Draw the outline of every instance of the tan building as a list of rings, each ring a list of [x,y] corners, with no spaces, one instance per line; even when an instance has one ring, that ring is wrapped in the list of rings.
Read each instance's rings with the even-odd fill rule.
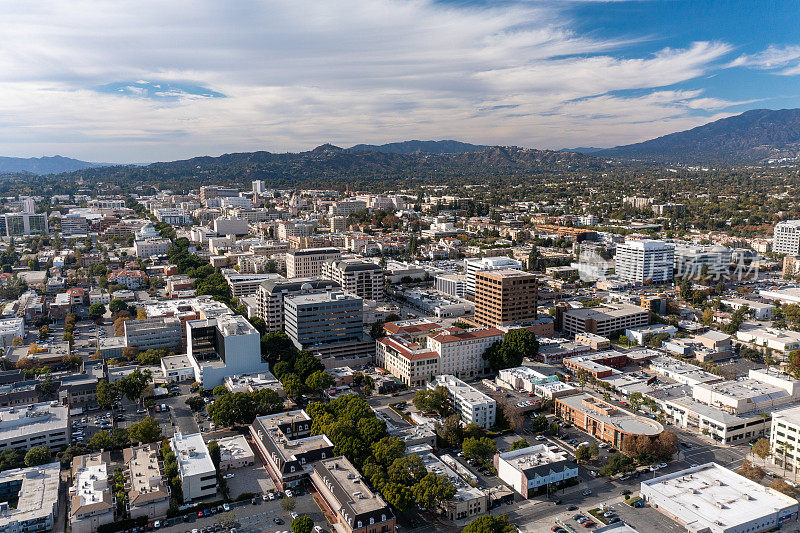
[[[491,327],[528,321],[537,319],[538,291],[538,277],[532,274],[510,269],[489,271],[480,271],[475,274],[475,306],[474,319],[481,325]]]
[[[69,491],[70,510],[68,518],[72,533],[94,533],[100,525],[114,523],[114,499],[107,469],[110,458],[109,452],[103,452],[73,457],[72,470],[73,485]]]
[[[159,448],[157,442],[125,449],[123,453],[127,479],[125,488],[128,494],[128,508],[131,518],[142,516],[147,516],[151,519],[158,519],[166,516],[170,503],[170,489],[164,480],[161,465],[159,461]]]
[[[322,275],[323,265],[327,260],[338,259],[341,255],[341,251],[336,248],[310,248],[301,250],[297,249],[286,251],[286,277],[289,279],[299,277],[317,276]]]

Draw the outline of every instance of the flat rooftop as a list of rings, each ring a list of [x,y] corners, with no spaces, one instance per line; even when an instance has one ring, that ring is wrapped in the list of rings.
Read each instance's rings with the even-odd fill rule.
[[[169,491],[163,479],[160,465],[158,444],[153,443],[145,445],[123,449],[123,459],[129,470],[128,481],[130,487],[128,491],[129,500],[132,505],[143,505],[150,501],[163,499],[169,495]]]
[[[217,439],[216,441],[220,448],[221,456],[221,461],[235,461],[255,456],[244,435],[236,435],[234,436]]]
[[[60,429],[66,430],[68,423],[68,407],[59,405],[53,407],[49,402],[45,402],[19,407],[11,407],[0,409],[0,438],[6,440],[24,436],[32,433],[49,432]]]
[[[172,370],[177,370],[191,368],[191,364],[189,361],[188,355],[183,354],[183,355],[168,356],[161,359],[161,364],[167,371]]]
[[[485,497],[485,493],[481,490],[470,485],[438,457],[434,455],[431,447],[427,443],[408,447],[406,454],[409,455],[415,454],[419,456],[428,472],[440,476],[446,477],[455,488],[457,492],[451,500],[460,501],[468,501],[479,498]]]
[[[58,507],[61,463],[55,462],[35,467],[14,469],[0,472],[0,485],[15,482],[22,482],[17,495],[19,499],[16,509],[10,509],[8,513],[0,516],[0,530],[9,531],[12,523],[30,521],[38,519],[43,520],[51,514],[55,515]]]
[[[606,404],[603,400],[586,393],[560,397],[557,401],[581,412],[588,413],[593,418],[612,425],[624,432],[629,434],[658,435],[665,429],[659,422],[649,418],[633,414],[610,404]],[[610,410],[603,410],[607,405]]]
[[[463,399],[472,405],[486,403],[494,402],[494,400],[470,385],[452,375],[438,375],[429,383],[435,386],[443,386],[447,388],[450,393]]]
[[[499,454],[499,458],[503,460],[518,471],[523,471],[545,465],[561,461],[565,461],[570,459],[568,453],[556,447],[545,444],[537,444],[528,447]]]
[[[663,501],[670,501],[670,514],[676,514],[690,531],[699,531],[707,527],[711,531],[722,531],[792,506],[798,507],[797,500],[757,483],[715,463],[709,463],[641,482],[642,493],[646,492]]]
[[[176,435],[169,441],[176,456],[179,469],[182,476],[192,476],[216,471],[205,443],[200,433],[185,435],[176,432]]]
[[[356,516],[363,514],[381,510],[387,508],[386,502],[369,488],[363,480],[359,471],[344,457],[340,456],[318,461],[319,471],[325,472],[341,489],[333,492],[341,505],[349,505]]]

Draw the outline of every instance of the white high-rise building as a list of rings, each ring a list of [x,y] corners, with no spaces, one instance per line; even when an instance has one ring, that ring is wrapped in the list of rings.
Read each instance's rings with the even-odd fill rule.
[[[263,180],[256,180],[252,181],[252,192],[258,194],[264,194],[265,190],[265,185]]]
[[[506,269],[523,270],[523,266],[521,262],[511,258],[498,256],[466,261],[466,288],[465,292],[467,296],[474,296],[475,292],[475,277],[477,272],[481,271],[485,271]]]
[[[646,279],[656,283],[666,282],[673,279],[674,253],[674,246],[659,240],[631,240],[617,246],[615,260],[616,273],[623,281],[643,283]]]
[[[774,231],[773,252],[778,253],[782,253],[795,256],[800,254],[800,220],[780,221],[775,227]]]

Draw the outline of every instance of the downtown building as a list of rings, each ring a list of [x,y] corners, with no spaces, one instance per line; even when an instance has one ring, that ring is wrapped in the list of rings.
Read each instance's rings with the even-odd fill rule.
[[[459,414],[464,425],[475,423],[480,427],[487,430],[493,427],[496,421],[496,404],[495,400],[459,379],[451,375],[439,375],[427,383],[427,389],[433,390],[440,386],[446,389],[455,411]]]
[[[474,292],[475,304],[474,319],[478,324],[488,327],[522,323],[529,321],[536,321],[537,317],[538,295],[538,279],[536,275],[512,269],[502,269],[500,270],[478,271],[475,275],[475,285]]]
[[[286,252],[286,277],[290,279],[293,278],[315,276],[320,276],[323,271],[323,266],[326,261],[337,259],[341,257],[341,251],[337,248],[308,248],[306,249],[294,249]]]
[[[789,220],[779,222],[774,229],[772,251],[777,254],[784,254],[792,256],[800,255],[800,220]]]
[[[489,257],[481,259],[467,260],[465,263],[466,276],[465,293],[466,298],[474,296],[476,285],[476,275],[478,272],[495,270],[523,270],[523,264],[519,261],[506,257]]]
[[[615,259],[615,270],[617,275],[621,280],[633,283],[643,283],[647,281],[655,283],[664,283],[673,280],[674,258],[674,245],[656,240],[630,240],[617,245]]]
[[[339,284],[344,291],[357,296],[365,300],[372,300],[379,302],[384,302],[384,273],[382,268],[375,263],[356,259],[335,259],[322,263],[322,276]]]

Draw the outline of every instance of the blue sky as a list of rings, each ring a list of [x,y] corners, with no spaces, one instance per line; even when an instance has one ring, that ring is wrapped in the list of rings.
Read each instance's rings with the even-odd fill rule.
[[[4,5],[0,18],[0,155],[33,156],[59,154],[97,161],[143,162],[247,150],[298,151],[329,142],[342,146],[413,139],[455,139],[477,143],[546,148],[622,145],[689,128],[750,109],[800,107],[800,39],[797,4],[790,2],[633,1],[629,2],[505,0],[489,1],[421,0],[272,0],[120,1],[112,3],[45,1]]]

